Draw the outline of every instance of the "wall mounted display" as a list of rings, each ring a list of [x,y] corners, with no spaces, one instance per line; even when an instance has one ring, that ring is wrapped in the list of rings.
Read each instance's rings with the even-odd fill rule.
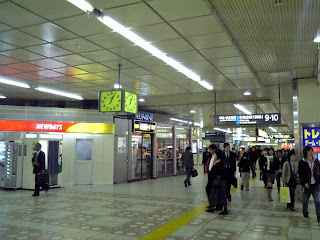
[[[145,121],[134,120],[133,129],[134,132],[141,132],[150,133],[154,133],[156,129],[156,123],[149,122]]]
[[[77,161],[91,161],[92,159],[92,140],[90,139],[77,139],[76,142],[76,151]]]
[[[274,124],[281,124],[281,115],[278,113],[273,113],[271,114],[260,114],[240,115],[220,115],[215,117],[215,125],[219,126],[224,125],[260,125],[269,124],[267,125]]]

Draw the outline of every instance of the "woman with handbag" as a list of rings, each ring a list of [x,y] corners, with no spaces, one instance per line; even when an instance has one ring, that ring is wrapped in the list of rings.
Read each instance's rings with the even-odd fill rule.
[[[290,194],[291,203],[287,203],[287,209],[289,209],[292,211],[296,210],[294,208],[295,192],[297,184],[300,184],[300,182],[298,170],[299,164],[296,160],[296,158],[295,154],[292,150],[288,155],[288,157],[289,161],[284,163],[283,167],[282,178],[284,186],[289,188]]]

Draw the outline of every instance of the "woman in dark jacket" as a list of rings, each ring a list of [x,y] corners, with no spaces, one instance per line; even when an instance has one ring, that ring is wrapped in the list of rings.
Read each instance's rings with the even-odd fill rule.
[[[211,201],[209,206],[213,206],[206,211],[210,212],[214,212],[216,210],[224,210],[219,214],[223,215],[227,215],[228,213],[227,207],[226,186],[225,166],[225,162],[221,159],[223,159],[223,153],[221,150],[217,152],[217,157],[213,164],[211,172],[212,172],[212,176],[213,180],[212,185],[212,189],[210,195],[211,195],[210,199]]]
[[[242,181],[241,190],[245,189],[245,191],[249,191],[250,174],[251,160],[250,162],[248,153],[244,153],[239,163],[239,171],[241,174]]]
[[[272,198],[272,194],[273,184],[274,184],[276,175],[278,172],[280,165],[278,158],[275,156],[273,147],[268,150],[268,153],[265,159],[264,169],[265,177],[267,185],[268,199],[270,202],[274,200]]]

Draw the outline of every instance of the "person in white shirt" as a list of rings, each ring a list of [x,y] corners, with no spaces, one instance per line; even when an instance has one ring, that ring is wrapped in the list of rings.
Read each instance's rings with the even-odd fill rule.
[[[217,159],[216,150],[217,152],[217,146],[212,144],[212,145],[209,146],[209,150],[211,154],[211,157],[207,162],[205,169],[207,171],[208,175],[208,182],[206,187],[206,191],[209,202],[210,202],[210,195],[212,188],[212,186],[213,176],[211,171],[213,166],[214,161]]]

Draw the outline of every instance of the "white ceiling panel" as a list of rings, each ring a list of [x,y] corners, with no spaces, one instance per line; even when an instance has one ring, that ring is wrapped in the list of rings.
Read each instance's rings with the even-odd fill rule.
[[[246,73],[250,73],[250,70],[247,65],[240,65],[242,66],[238,66],[222,67],[218,69],[224,74],[231,74]]]
[[[227,67],[241,65],[245,65],[245,62],[244,62],[242,57],[238,56],[240,57],[232,57],[217,59],[212,59],[211,61],[215,66],[219,68],[222,67]]]
[[[63,63],[73,66],[77,65],[86,64],[92,63],[92,61],[81,56],[77,55],[73,54],[75,55],[70,55],[59,57],[53,59]]]
[[[174,39],[161,41],[154,43],[154,45],[166,53],[172,53],[186,51],[190,51],[194,49],[183,39],[181,38],[179,39]]]
[[[24,63],[18,63],[7,65],[7,67],[8,67],[24,71],[25,72],[30,72],[34,71],[43,70],[43,68],[35,65],[23,62]]]
[[[45,43],[45,42],[41,40],[36,38],[17,30],[10,30],[12,31],[8,31],[0,33],[0,40],[7,43],[14,45],[18,47],[23,47],[35,45]]]
[[[180,62],[182,62],[186,63],[191,61],[192,63],[193,61],[206,60],[196,51],[185,51],[187,52],[182,52],[167,54],[171,57]]]
[[[20,30],[31,35],[44,40],[48,42],[54,42],[78,37],[76,35],[52,23],[48,22],[46,23],[40,24],[22,28]]]
[[[36,60],[44,58],[43,56],[39,55],[23,49],[15,49],[13,50],[2,52],[0,54],[13,58],[23,61],[29,61]]]
[[[210,59],[224,58],[229,57],[235,57],[240,56],[238,52],[234,46],[229,46],[225,47],[213,48],[201,50],[199,51],[205,56]]]
[[[40,60],[32,61],[30,63],[46,68],[50,69],[51,68],[59,68],[67,66],[66,64],[50,59],[44,59]]]
[[[11,30],[12,28],[5,24],[0,23],[0,32],[7,31],[7,30]]]
[[[68,40],[56,42],[53,44],[55,45],[70,51],[74,53],[80,53],[92,51],[96,51],[102,49],[102,48],[82,38],[78,38],[76,39]]]
[[[14,0],[12,1],[31,11],[47,19],[52,20],[68,17],[84,13],[80,9],[69,3],[68,1],[64,0],[45,1],[33,0]],[[23,21],[25,21],[26,18],[25,17]],[[32,24],[27,24],[30,25]]]
[[[89,1],[95,8],[100,9],[104,9],[117,7],[129,4],[137,3],[141,1],[139,0],[120,0],[122,1],[116,0],[107,0],[109,1],[101,0],[89,0]]]
[[[160,23],[162,22],[161,18],[158,16],[149,8],[144,4],[143,3],[139,3],[139,4],[128,5],[122,7],[109,9],[104,11],[104,13],[115,19],[117,21],[123,25],[127,27],[135,27]],[[137,14],[137,13],[141,13],[142,14]]]
[[[109,32],[111,33],[107,33],[99,34],[91,36],[87,36],[86,39],[87,39],[94,43],[107,49],[120,47],[127,46],[131,46],[134,44],[119,34],[114,32]]]
[[[127,47],[115,48],[110,49],[110,51],[124,58],[131,59],[129,58],[142,57],[151,56],[150,54],[141,48],[137,46],[125,46]]]
[[[250,72],[246,73],[242,73],[232,74],[228,74],[225,76],[231,80],[247,79],[253,79],[254,77],[254,75]]]
[[[160,23],[162,24],[157,24],[146,26],[138,27],[131,30],[137,34],[138,34],[146,40],[150,42],[157,42],[155,41],[174,39],[180,38],[180,35],[175,31],[167,24],[165,23]]]
[[[14,63],[18,62],[20,61],[15,59],[2,55],[0,55],[0,65],[2,65]]]
[[[111,69],[107,67],[97,63],[95,63],[93,64],[80,65],[76,66],[76,67],[83,70],[93,73],[106,71],[110,71]]]
[[[213,15],[208,15],[206,16],[198,17],[180,20],[169,23],[184,36],[187,37],[202,35],[205,35],[215,33],[222,33],[223,29],[217,21]]]
[[[23,71],[15,69],[5,66],[0,66],[0,74],[6,75],[10,75],[15,74],[22,73]]]
[[[72,53],[59,47],[53,45],[49,43],[48,44],[44,44],[31,47],[25,48],[25,49],[50,58],[55,57],[72,54]]]
[[[69,76],[73,76],[79,74],[86,74],[89,72],[73,67],[67,67],[65,68],[57,68],[53,70],[56,72],[58,72]]]
[[[211,11],[207,4],[206,5],[204,1],[186,0],[154,0],[149,2],[149,3],[153,9],[154,9],[163,17],[168,21],[178,20],[179,19],[190,18],[205,15],[207,15],[211,13]]]
[[[10,50],[18,48],[10,44],[5,43],[0,41],[0,51],[5,51]]]
[[[7,2],[1,4],[0,11],[0,22],[1,22],[12,27],[17,28],[25,26],[32,25],[45,22],[46,20],[31,13],[22,8],[17,6],[11,2],[7,1]],[[25,20],[28,19],[28,21]]]
[[[230,46],[232,45],[232,43],[229,39],[225,33],[216,33],[214,34],[210,34],[198,36],[191,37],[187,38],[193,46],[197,48],[198,49],[203,49],[219,47]]]
[[[107,50],[99,50],[101,51],[97,51],[85,53],[81,53],[80,55],[91,60],[98,62],[102,62],[118,60],[119,58],[120,57],[116,55]]]
[[[89,14],[83,14],[78,16],[77,16],[60,20],[53,22],[56,24],[68,30],[81,36],[85,36],[102,33],[107,32],[111,32],[111,29],[106,26],[99,21],[93,14],[87,15]]]
[[[138,65],[142,67],[146,67],[150,66],[161,65],[165,63],[161,60],[155,57],[151,56],[149,57],[147,57],[133,58],[129,60],[131,61]]]

